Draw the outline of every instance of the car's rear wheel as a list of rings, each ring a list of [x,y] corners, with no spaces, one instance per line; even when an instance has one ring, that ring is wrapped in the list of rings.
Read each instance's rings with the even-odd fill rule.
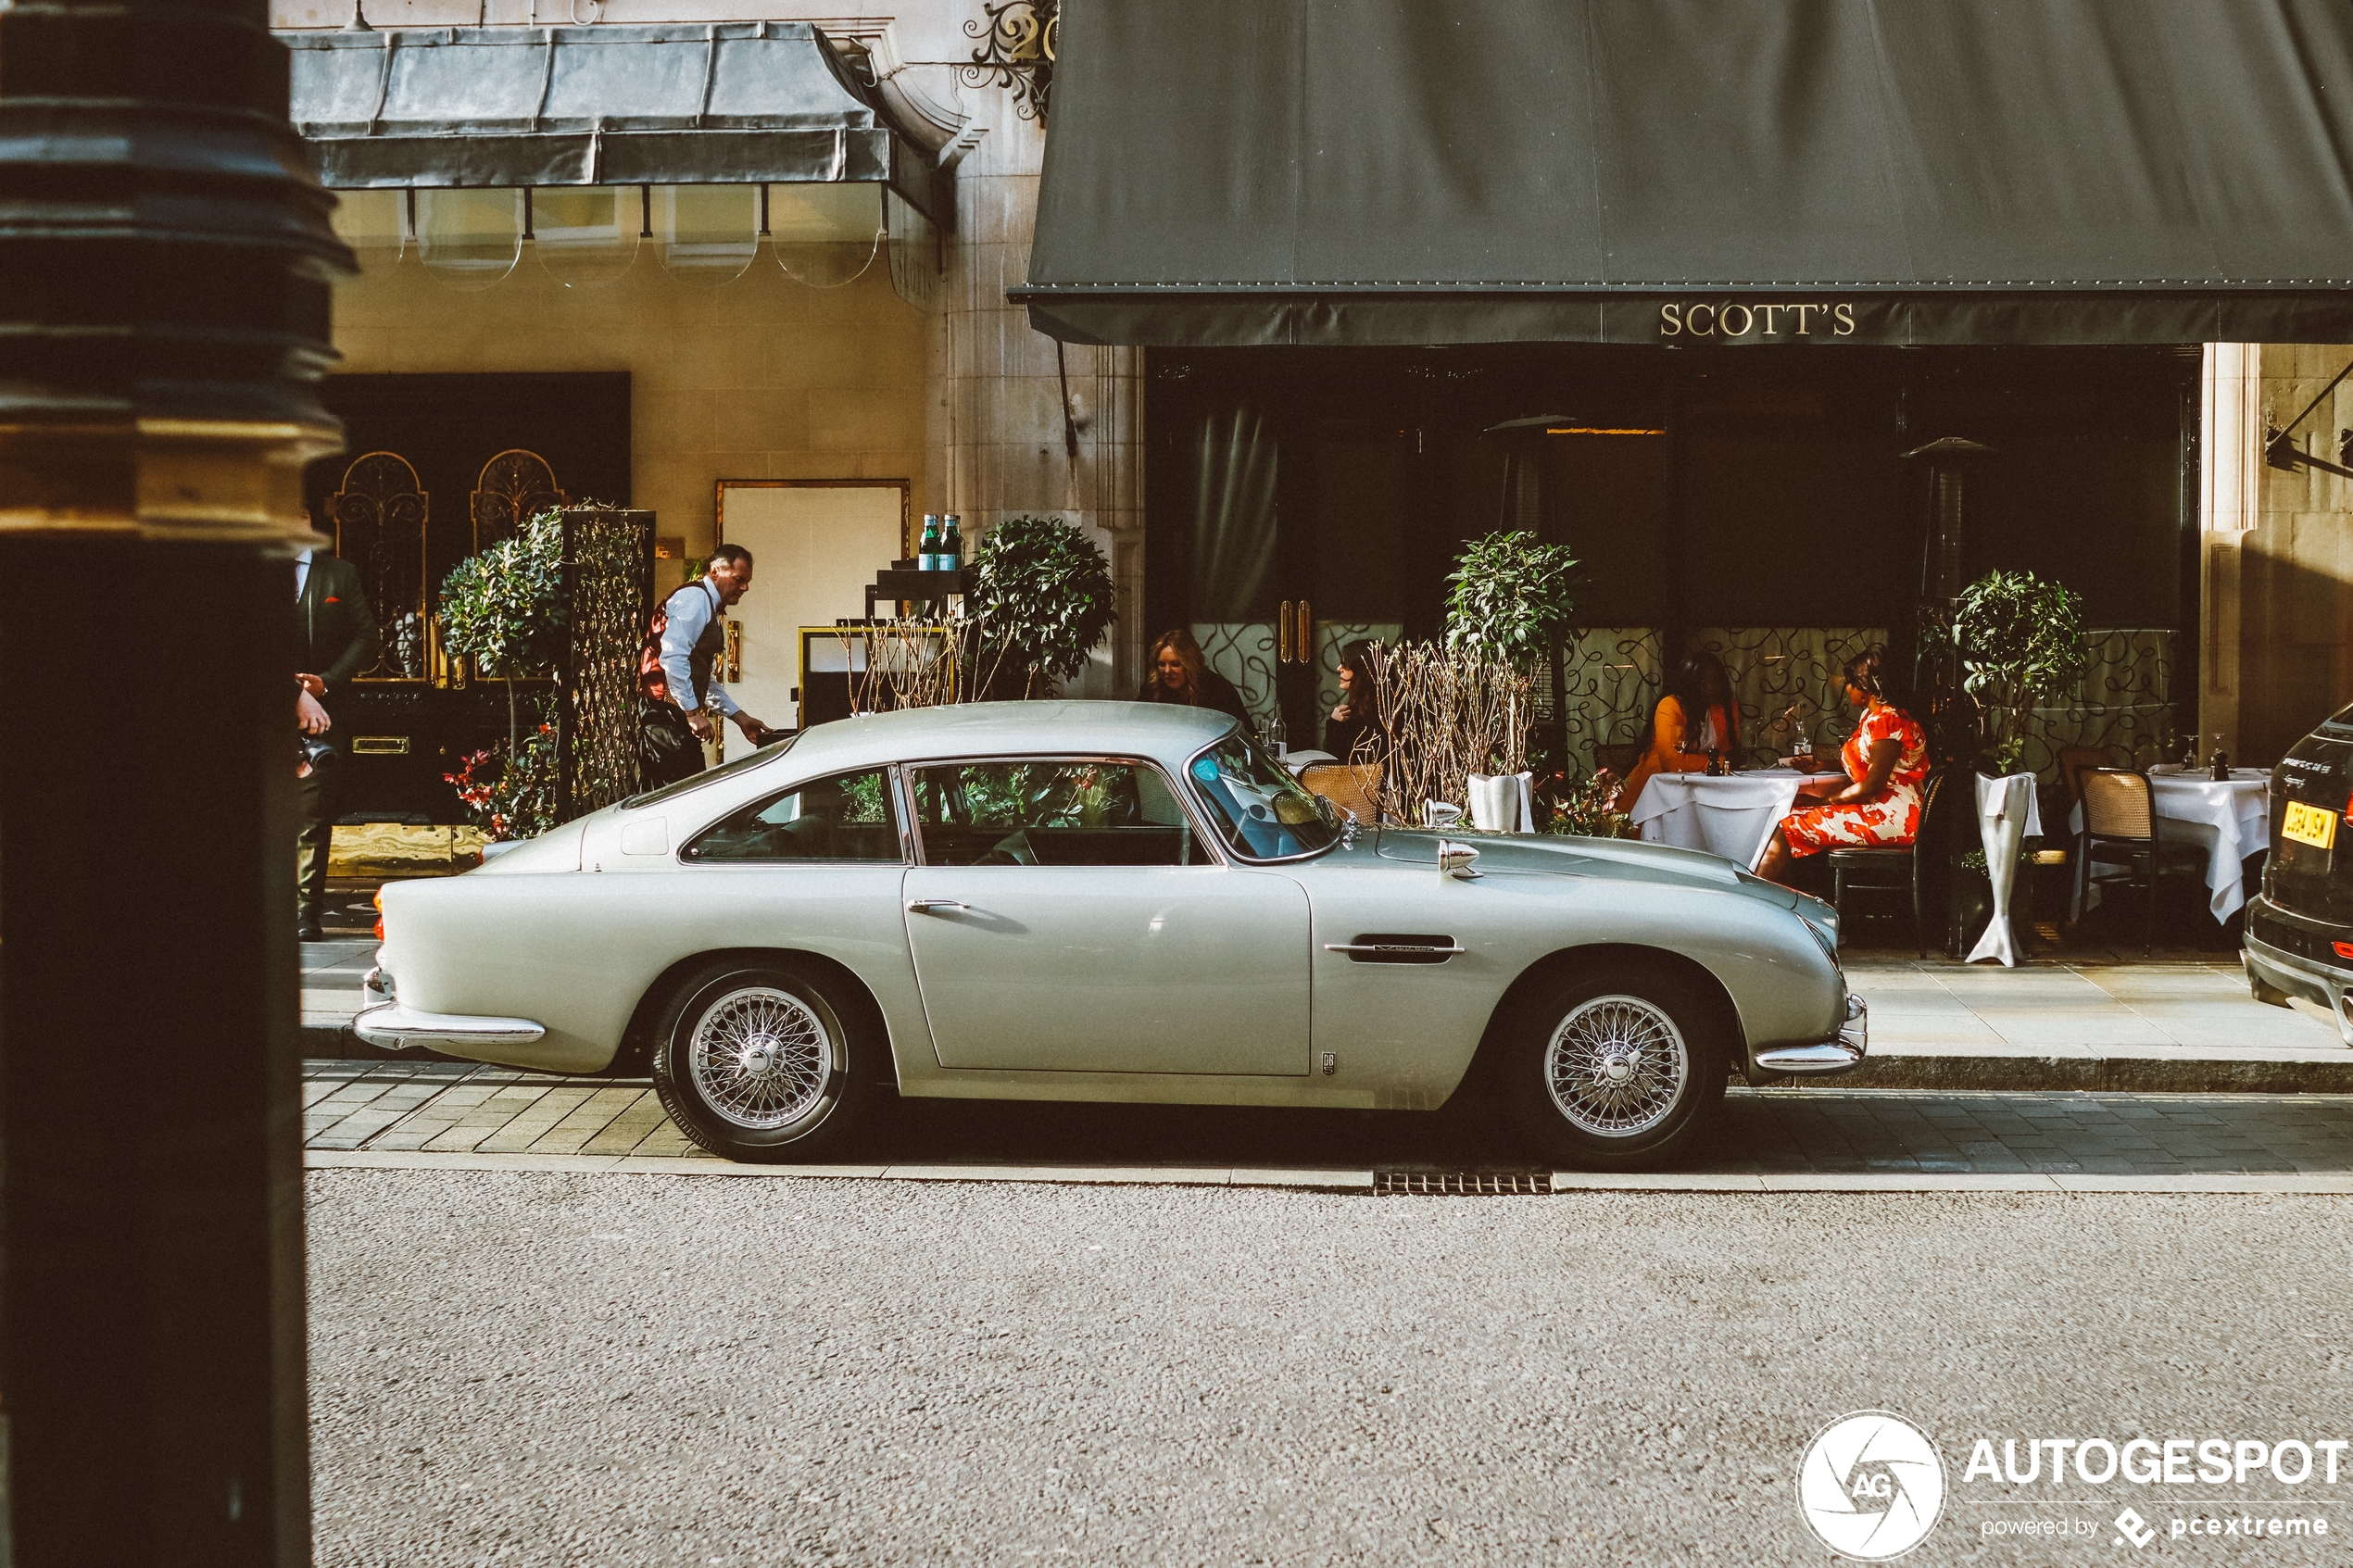
[[[1722,1100],[1728,1070],[1728,1033],[1718,1008],[1689,980],[1664,965],[1630,964],[1579,971],[1554,978],[1524,1008],[1508,1044],[1507,1091],[1514,1114],[1541,1153],[1569,1166],[1600,1170],[1635,1169],[1668,1162],[1692,1149]]]
[[[730,1159],[753,1162],[817,1158],[841,1147],[862,1120],[878,1091],[866,1071],[871,1054],[881,1050],[853,997],[834,995],[842,982],[779,961],[725,961],[698,972],[678,987],[656,1034],[651,1074],[662,1105],[683,1132],[700,1147]]]

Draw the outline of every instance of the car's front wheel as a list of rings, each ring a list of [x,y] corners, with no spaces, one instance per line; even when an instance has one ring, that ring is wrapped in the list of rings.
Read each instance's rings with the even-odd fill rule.
[[[753,1162],[815,1158],[839,1148],[862,1118],[877,1090],[865,1073],[868,1054],[882,1046],[865,1037],[864,1012],[849,996],[834,996],[841,982],[779,962],[726,961],[698,972],[678,987],[657,1032],[651,1073],[661,1102],[683,1132],[700,1147],[730,1159]]]
[[[1663,965],[1634,964],[1586,970],[1554,978],[1523,1010],[1509,1045],[1508,1098],[1520,1124],[1543,1155],[1571,1167],[1604,1170],[1635,1169],[1666,1163],[1692,1149],[1722,1099],[1728,1071],[1729,1040],[1718,1010],[1686,979]]]

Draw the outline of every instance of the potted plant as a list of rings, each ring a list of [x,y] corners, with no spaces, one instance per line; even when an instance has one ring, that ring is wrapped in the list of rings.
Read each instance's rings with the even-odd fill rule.
[[[562,530],[559,512],[551,510],[540,513],[513,536],[460,561],[447,575],[441,586],[439,615],[443,646],[453,655],[472,659],[479,674],[506,681],[510,711],[509,759],[518,756],[521,742],[513,680],[547,671],[559,659],[564,625],[561,589]]]
[[[1510,756],[1499,759],[1477,756],[1463,784],[1481,826],[1503,828],[1511,818],[1520,825],[1533,825],[1531,779],[1527,768],[1528,695],[1535,670],[1573,614],[1577,561],[1566,546],[1541,544],[1532,533],[1504,530],[1467,542],[1450,575],[1445,646],[1449,658],[1491,668],[1509,678],[1494,684],[1505,699],[1504,731],[1516,738]],[[1496,811],[1497,791],[1484,787],[1500,775],[1515,778],[1518,808]]]
[[[2037,704],[2063,695],[2080,680],[2089,660],[2079,596],[2060,583],[2044,581],[2029,571],[2007,572],[1995,571],[1969,584],[1958,600],[1952,625],[1954,642],[1965,672],[1963,685],[1977,710],[1980,771],[1995,778],[2014,773],[2022,757],[2032,711]]]
[[[1057,518],[1018,516],[1000,521],[971,554],[965,609],[988,680],[975,682],[972,696],[986,696],[999,664],[1008,663],[1023,671],[1022,695],[1051,694],[1064,681],[1080,674],[1091,651],[1102,642],[1116,617],[1114,582],[1103,554],[1078,527]]]
[[[2034,775],[2019,771],[2035,705],[2060,696],[2080,680],[2088,659],[2080,596],[2063,585],[2027,573],[1995,571],[1967,585],[1955,607],[1951,633],[1977,718],[1976,797],[1982,850],[1978,859],[1979,875],[1994,856],[2020,857],[2033,802]],[[1990,930],[1971,954],[2014,961],[2019,944]],[[2012,922],[2029,878],[2007,874],[2013,888]],[[1987,879],[1987,914],[1991,914],[1992,892]]]

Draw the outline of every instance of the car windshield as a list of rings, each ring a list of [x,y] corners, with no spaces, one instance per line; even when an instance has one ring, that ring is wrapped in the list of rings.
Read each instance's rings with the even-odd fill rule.
[[[738,774],[783,754],[791,747],[799,737],[798,734],[761,747],[746,756],[689,776],[655,790],[626,798],[621,804],[628,809],[665,802],[724,779]]]
[[[1318,852],[1329,847],[1340,836],[1335,822],[1316,797],[1305,789],[1251,737],[1238,728],[1194,759],[1189,768],[1198,794],[1226,842],[1239,855],[1256,859],[1279,859]]]

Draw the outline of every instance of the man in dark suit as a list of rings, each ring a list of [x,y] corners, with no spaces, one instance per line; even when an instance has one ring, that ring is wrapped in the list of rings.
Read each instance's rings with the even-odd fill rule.
[[[380,653],[380,637],[357,565],[330,555],[305,549],[296,561],[296,644],[300,687],[332,713],[336,696],[353,677],[374,666]],[[331,847],[335,752],[320,733],[305,734],[298,796],[297,864],[300,938],[307,941],[321,940],[323,905]]]

